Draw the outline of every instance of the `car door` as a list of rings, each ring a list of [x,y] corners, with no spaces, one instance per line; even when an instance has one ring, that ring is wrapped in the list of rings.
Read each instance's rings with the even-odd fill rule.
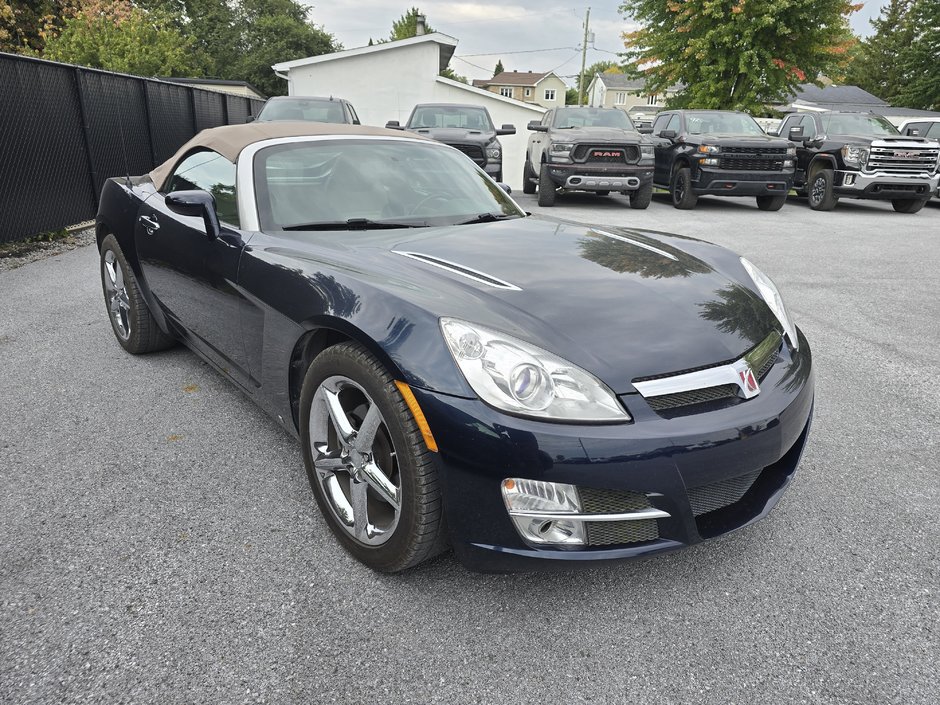
[[[170,319],[188,335],[190,341],[238,382],[247,386],[248,376],[240,320],[244,300],[235,285],[239,260],[246,243],[239,229],[235,185],[235,165],[217,153],[201,149],[182,159],[164,185],[140,207],[135,230],[135,238],[142,274],[153,295]],[[219,237],[210,237],[202,218],[176,214],[165,204],[165,195],[172,191],[203,189],[214,195],[221,228]]]
[[[529,152],[530,162],[535,173],[539,173],[542,155],[545,147],[550,142],[549,132],[533,132],[530,137],[529,146]],[[542,125],[551,126],[555,110],[550,110],[543,115],[541,122]]]
[[[654,179],[655,183],[669,187],[678,144],[674,139],[661,138],[654,148],[655,158]],[[654,129],[654,133],[660,138],[663,131],[672,130],[678,135],[682,129],[680,116],[677,112],[659,117],[666,117],[665,125],[660,128],[658,134]]]

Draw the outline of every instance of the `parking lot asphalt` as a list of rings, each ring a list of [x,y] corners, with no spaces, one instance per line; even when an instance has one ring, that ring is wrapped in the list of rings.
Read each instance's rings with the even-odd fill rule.
[[[449,555],[400,576],[378,576],[354,561],[334,542],[311,497],[298,445],[224,379],[183,348],[139,358],[125,354],[112,337],[100,289],[95,248],[90,246],[0,273],[0,359],[3,365],[0,454],[0,703],[563,703],[933,705],[940,701],[940,443],[940,207],[933,204],[916,216],[896,214],[886,204],[843,201],[833,213],[817,213],[795,200],[776,213],[759,212],[752,199],[703,199],[696,211],[676,211],[658,195],[647,211],[630,210],[623,197],[562,196],[551,210],[516,192],[519,203],[540,217],[670,231],[727,245],[752,259],[775,280],[813,347],[818,380],[815,425],[802,466],[789,492],[768,518],[752,527],[681,552],[619,566],[562,574],[479,575],[467,572]]]

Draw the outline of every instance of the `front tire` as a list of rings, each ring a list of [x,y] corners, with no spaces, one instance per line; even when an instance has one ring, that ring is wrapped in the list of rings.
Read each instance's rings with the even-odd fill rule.
[[[830,211],[834,209],[838,201],[838,197],[834,194],[833,187],[834,172],[830,169],[823,168],[815,171],[807,186],[807,196],[809,205],[813,210],[822,211]]]
[[[341,343],[326,350],[315,359],[306,373],[301,393],[300,430],[304,463],[318,506],[334,535],[352,556],[376,571],[394,573],[413,567],[444,549],[442,501],[433,457],[393,379],[373,355],[357,343]]]
[[[536,193],[536,187],[535,180],[537,176],[531,166],[527,155],[524,166],[523,173],[523,193],[531,195]]]
[[[691,171],[688,167],[683,167],[678,169],[675,173],[670,191],[671,192],[672,202],[675,208],[684,210],[693,209],[697,202],[697,195],[692,191]]]
[[[129,353],[140,354],[161,350],[171,347],[175,344],[175,340],[160,329],[153,317],[140,291],[135,275],[114,235],[110,234],[103,239],[100,250],[100,270],[105,301],[113,331],[120,345]]]
[[[777,211],[781,209],[787,200],[787,195],[766,196],[757,196],[756,199],[757,205],[760,210],[769,211]]]
[[[643,185],[629,195],[631,209],[647,209],[651,202],[653,191],[653,186],[651,182]]]
[[[538,191],[538,205],[544,207],[552,207],[555,203],[556,191],[556,187],[549,174],[549,168],[547,164],[542,164],[540,169]]]
[[[921,199],[894,199],[891,201],[893,207],[896,212],[911,214],[916,213],[922,209],[927,202],[927,200]]]

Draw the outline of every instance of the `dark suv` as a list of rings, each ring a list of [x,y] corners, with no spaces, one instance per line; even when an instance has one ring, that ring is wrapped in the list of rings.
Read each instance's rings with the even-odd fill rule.
[[[500,129],[496,128],[487,110],[482,106],[457,104],[420,104],[415,106],[405,126],[401,126],[398,121],[388,121],[386,128],[407,130],[424,135],[458,149],[470,158],[497,182],[502,182],[502,147],[496,136],[516,134],[514,125],[504,124]]]
[[[781,125],[781,134],[798,143],[795,185],[797,192],[807,197],[810,207],[816,210],[832,210],[840,197],[890,200],[895,210],[904,213],[914,213],[920,210],[938,188],[938,158],[940,154],[940,143],[917,136],[904,136],[885,118],[869,113],[827,111],[786,116]]]
[[[329,97],[279,96],[267,100],[255,120],[260,121],[278,121],[295,120],[327,123],[350,124],[359,125],[360,121],[352,105],[345,99]]]
[[[523,175],[523,192],[534,194],[538,185],[538,205],[553,206],[557,191],[587,191],[602,195],[617,191],[629,196],[631,208],[644,209],[648,207],[652,194],[653,141],[639,133],[626,113],[616,108],[565,107],[548,110],[540,121],[529,122],[528,129],[534,132],[529,139]]]
[[[673,205],[680,209],[693,209],[700,195],[743,196],[756,197],[758,208],[774,212],[784,205],[794,177],[796,147],[786,140],[768,136],[751,117],[744,112],[700,110],[677,110],[658,113],[654,122],[652,134],[660,139],[656,147],[654,184],[669,190]]]

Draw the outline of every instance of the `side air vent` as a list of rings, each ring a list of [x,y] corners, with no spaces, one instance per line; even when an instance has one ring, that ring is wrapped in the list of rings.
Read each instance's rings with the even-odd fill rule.
[[[521,288],[498,278],[463,265],[430,255],[414,252],[399,251],[393,250],[393,253],[448,271],[485,285],[500,289],[520,291]]]

